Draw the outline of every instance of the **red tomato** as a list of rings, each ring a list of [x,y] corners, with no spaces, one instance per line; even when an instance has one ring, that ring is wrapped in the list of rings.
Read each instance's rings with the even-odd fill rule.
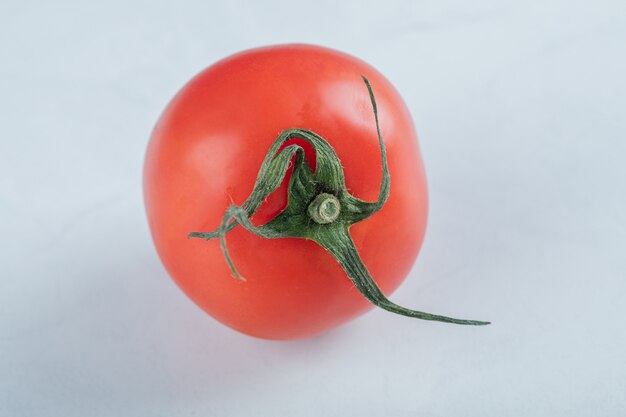
[[[263,338],[286,339],[307,337],[327,331],[360,315],[373,307],[355,288],[335,259],[313,241],[293,238],[263,239],[238,226],[228,234],[228,247],[234,263],[247,281],[235,280],[221,252],[219,242],[186,238],[189,231],[213,231],[219,226],[225,211],[232,204],[241,204],[250,195],[263,159],[277,136],[287,128],[302,128],[315,132],[327,140],[338,155],[344,170],[347,188],[352,195],[367,201],[377,201],[381,179],[381,155],[369,96],[360,75],[369,78],[376,97],[382,134],[386,145],[391,184],[389,198],[380,212],[350,227],[350,233],[363,262],[382,291],[389,296],[405,278],[417,256],[425,231],[427,215],[427,190],[424,170],[415,132],[410,115],[400,96],[388,80],[366,63],[349,55],[322,47],[303,45],[284,45],[249,50],[224,59],[201,72],[178,93],[164,111],[152,134],[145,161],[144,192],[149,224],[157,250],[167,270],[183,291],[198,305],[217,320],[243,333]],[[254,224],[264,224],[284,209],[287,203],[286,179],[280,188],[269,197],[252,219]],[[316,160],[312,148],[304,143],[308,162]]]

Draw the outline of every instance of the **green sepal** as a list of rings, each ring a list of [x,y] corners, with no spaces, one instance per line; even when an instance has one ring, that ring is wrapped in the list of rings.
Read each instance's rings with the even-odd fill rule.
[[[209,239],[219,238],[225,258],[235,277],[243,279],[236,269],[226,246],[226,234],[239,224],[255,235],[269,239],[290,237],[308,239],[316,242],[334,257],[363,296],[375,305],[391,312],[414,318],[468,325],[485,325],[489,322],[456,319],[412,310],[398,305],[387,299],[371,276],[359,255],[349,233],[350,226],[369,217],[381,209],[390,194],[390,179],[385,148],[379,125],[376,101],[369,81],[363,76],[372,104],[381,153],[382,179],[377,202],[366,202],[353,196],[346,190],[343,168],[332,146],[318,134],[304,129],[289,129],[281,133],[271,146],[261,166],[251,196],[240,206],[233,205],[228,208],[218,229],[212,232],[192,232],[187,237]],[[288,186],[288,199],[286,208],[266,224],[257,227],[249,220],[268,196],[278,188],[288,171],[293,159],[292,173]],[[316,155],[316,168],[314,173],[311,169],[301,146],[293,144],[280,148],[288,141],[297,138],[304,140],[312,146]],[[313,205],[324,204],[324,198],[331,201],[333,210],[339,201],[340,212],[326,219],[315,214]]]

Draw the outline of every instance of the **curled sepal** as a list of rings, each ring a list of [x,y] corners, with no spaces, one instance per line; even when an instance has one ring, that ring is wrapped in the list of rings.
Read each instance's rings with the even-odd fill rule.
[[[269,195],[276,190],[284,178],[294,155],[296,155],[295,167],[291,182],[300,176],[294,174],[304,166],[308,168],[302,147],[296,144],[287,146],[271,158],[266,157],[251,196],[245,201],[241,207],[233,205],[228,208],[218,229],[212,232],[192,232],[188,234],[188,238],[200,238],[208,240],[219,238],[222,251],[227,262],[234,276],[239,279],[244,280],[235,267],[227,247],[225,235],[238,224],[257,235],[265,238],[288,237],[288,235],[279,231],[273,231],[271,225],[257,227],[252,224],[249,218]]]
[[[360,293],[375,305],[391,312],[414,318],[468,325],[485,325],[489,322],[456,319],[409,309],[389,301],[374,281],[360,257],[349,233],[350,226],[371,216],[384,206],[390,191],[390,180],[385,147],[379,126],[377,106],[372,88],[367,78],[363,77],[372,105],[381,154],[382,178],[377,202],[365,202],[351,195],[346,188],[342,166],[332,146],[318,134],[304,129],[288,129],[281,133],[271,146],[260,168],[252,193],[241,206],[229,206],[219,227],[214,232],[191,232],[188,237],[208,239],[218,238],[226,260],[235,277],[243,279],[234,266],[226,244],[226,234],[239,224],[255,235],[268,239],[289,237],[313,240],[326,250],[336,259]],[[255,226],[250,219],[267,197],[278,188],[289,170],[293,159],[292,172],[288,187],[287,207],[265,225]],[[287,141],[298,137],[312,145],[316,155],[316,170],[312,171],[300,146],[293,144],[283,147]]]
[[[304,159],[304,153],[302,148],[297,145],[289,145],[276,154],[281,145],[286,141],[283,133],[274,143],[263,162],[251,194],[240,207],[251,217],[258,209],[263,201],[273,192],[279,187],[285,176],[290,165],[293,155],[297,154],[296,160],[301,164]],[[192,232],[188,234],[188,238],[200,238],[208,240],[219,237],[233,229],[239,223],[235,220],[213,232]],[[276,143],[280,143],[279,147]]]
[[[235,267],[230,256],[227,248],[225,236],[227,232],[227,228],[230,220],[236,220],[243,228],[258,236],[267,239],[285,237],[290,237],[290,236],[278,230],[274,230],[270,224],[263,225],[258,227],[252,224],[246,211],[241,207],[233,205],[227,209],[220,227],[216,233],[219,235],[221,248],[228,264],[235,277],[245,281],[245,278],[241,276]]]
[[[406,316],[425,320],[436,321],[465,325],[486,325],[491,323],[480,321],[450,318],[445,316],[437,315],[409,309],[398,305],[390,301],[382,292],[371,276],[369,272],[363,263],[353,242],[348,232],[348,228],[341,225],[337,225],[316,236],[316,241],[336,259],[360,293],[368,299],[372,304],[391,312]]]

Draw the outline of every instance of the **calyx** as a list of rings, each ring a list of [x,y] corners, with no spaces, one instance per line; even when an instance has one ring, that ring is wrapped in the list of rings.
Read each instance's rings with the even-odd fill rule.
[[[371,202],[363,201],[351,195],[346,188],[343,168],[334,150],[326,140],[312,131],[296,128],[283,131],[274,142],[262,162],[252,193],[241,206],[232,205],[226,210],[220,226],[214,232],[190,232],[187,237],[209,240],[219,238],[225,259],[236,278],[244,280],[235,268],[226,245],[226,234],[238,225],[258,236],[269,239],[282,238],[302,238],[314,241],[331,254],[341,266],[360,293],[376,306],[397,314],[421,319],[467,325],[486,325],[490,322],[456,319],[409,309],[398,305],[387,299],[373,279],[361,259],[349,232],[350,226],[373,215],[384,206],[390,191],[390,180],[385,147],[379,126],[377,107],[372,88],[367,78],[362,76],[370,96],[381,152],[382,178],[377,201]],[[288,186],[288,200],[286,208],[266,224],[259,226],[253,225],[250,219],[265,199],[279,187],[290,167],[295,155],[293,170]],[[316,153],[316,168],[314,173],[306,160],[303,148],[296,144],[290,144],[281,149],[286,142],[296,137],[309,143]]]

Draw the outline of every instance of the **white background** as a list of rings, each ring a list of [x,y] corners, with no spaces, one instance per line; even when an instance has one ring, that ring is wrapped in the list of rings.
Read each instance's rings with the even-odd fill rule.
[[[0,2],[0,416],[494,416],[624,416],[626,410],[626,8],[624,1],[487,2],[387,1],[372,2],[171,2]],[[357,55],[382,71],[403,95],[418,127],[431,190],[431,214],[425,245],[409,279],[391,298],[403,305],[454,316],[493,320],[491,327],[475,328],[417,321],[376,311],[314,340],[271,342],[245,337],[219,324],[192,304],[168,278],[152,246],[143,209],[141,185],[142,159],[150,132],[164,105],[191,76],[220,58],[248,47],[296,41],[325,45]]]

